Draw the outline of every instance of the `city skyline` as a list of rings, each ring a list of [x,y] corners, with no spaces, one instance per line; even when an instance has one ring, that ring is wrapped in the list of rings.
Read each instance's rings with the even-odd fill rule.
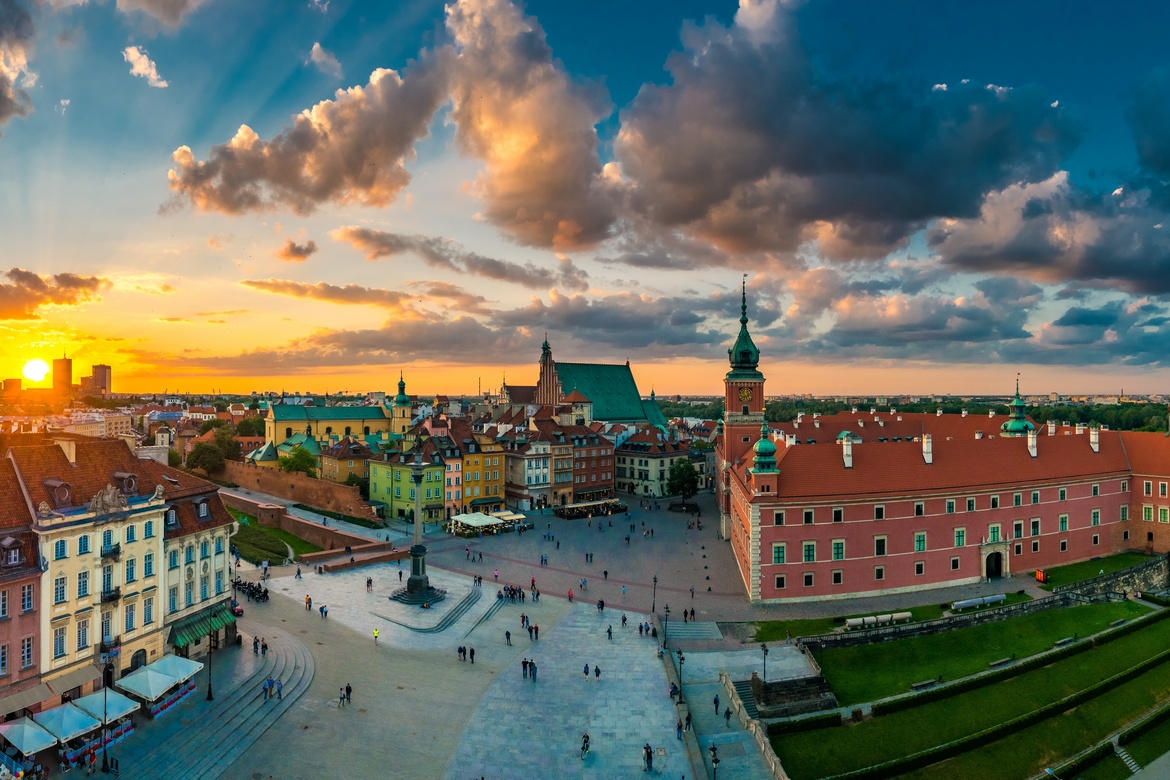
[[[643,392],[718,395],[746,273],[749,315],[771,394],[1008,394],[1019,371],[1025,394],[1144,394],[1170,387],[1163,346],[1170,333],[1170,244],[1162,227],[1170,211],[1170,67],[1155,34],[1170,10],[1154,4],[1125,7],[1099,20],[1088,3],[958,7],[716,0],[645,4],[616,15],[553,0],[417,0],[413,2],[164,0],[13,2],[0,4],[0,285],[0,379],[20,377],[27,362],[69,354],[78,380],[90,364],[112,365],[115,392],[390,389],[402,369],[413,393],[469,394],[510,381],[531,385],[545,333],[560,360],[629,361]]]

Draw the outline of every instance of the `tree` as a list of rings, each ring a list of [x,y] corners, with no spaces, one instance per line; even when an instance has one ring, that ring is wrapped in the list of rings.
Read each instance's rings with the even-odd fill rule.
[[[241,419],[236,425],[236,432],[238,436],[261,436],[265,435],[265,420],[260,417],[251,417]]]
[[[221,471],[224,467],[225,460],[222,452],[217,445],[207,442],[198,442],[187,458],[187,466],[192,469],[199,468],[209,474]]]
[[[259,410],[260,406],[259,401],[254,399],[251,402],[248,407],[248,409],[253,410]]]
[[[344,484],[358,488],[363,500],[369,500],[368,487],[368,480],[364,479],[359,475],[351,471]]]
[[[175,449],[169,448],[167,453],[168,461],[168,465],[173,468],[178,468],[182,463],[182,457]]]
[[[698,474],[688,459],[676,459],[671,465],[668,473],[667,490],[668,495],[679,495],[684,503],[698,492]]]
[[[229,404],[225,401],[219,400],[213,401],[213,408],[218,412],[224,412],[228,410]]]
[[[232,428],[226,426],[215,429],[214,443],[220,450],[226,460],[239,460],[241,455],[241,445],[236,439],[234,434]]]
[[[216,418],[214,419],[205,420],[200,427],[200,435],[205,434],[209,431],[214,429],[221,428],[229,424],[226,420]]]
[[[278,461],[278,467],[286,473],[301,472],[311,477],[316,477],[317,459],[310,452],[302,447],[297,447],[287,456],[279,456]]]

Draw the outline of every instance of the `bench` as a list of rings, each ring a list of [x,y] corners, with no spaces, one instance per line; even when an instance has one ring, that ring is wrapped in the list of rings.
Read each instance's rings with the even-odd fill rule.
[[[1058,647],[1066,645],[1071,643],[1075,641],[1075,637],[1066,637],[1056,641],[1054,644],[1054,646]]]
[[[915,690],[919,690],[935,685],[937,681],[936,679],[929,679],[910,684],[911,688]]]
[[[1000,659],[992,661],[987,665],[991,668],[1002,666],[1010,663],[1014,661],[1014,657],[1005,657]]]

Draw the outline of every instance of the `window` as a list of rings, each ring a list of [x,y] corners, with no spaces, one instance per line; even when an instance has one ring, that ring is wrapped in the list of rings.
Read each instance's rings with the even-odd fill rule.
[[[874,520],[883,520],[885,516],[884,505],[874,505]]]
[[[128,604],[124,606],[125,618],[124,624],[126,633],[135,630],[136,608],[136,604]]]
[[[1031,494],[1031,504],[1040,504],[1040,495],[1039,491],[1033,491]]]
[[[1097,498],[1100,494],[1100,485],[1095,483],[1092,487],[1092,496]]]
[[[816,542],[805,542],[803,545],[803,562],[816,562]]]
[[[965,528],[959,528],[954,530],[954,546],[957,548],[965,546]]]
[[[1128,541],[1130,537],[1129,536],[1129,532],[1130,531],[1127,530],[1123,531],[1123,540],[1124,540]]]
[[[956,503],[954,499],[948,499],[946,502],[946,513],[951,514],[955,513],[956,509]]]
[[[125,534],[126,542],[131,543],[135,542],[137,537],[136,534],[136,526],[132,524],[126,525]]]
[[[1019,520],[1013,522],[1013,530],[1012,539],[1018,539],[1022,538],[1023,534],[1023,521]]]
[[[810,509],[805,509],[803,512],[803,520],[804,524],[814,524],[814,510]]]
[[[1039,541],[1035,539],[1032,543],[1032,552],[1035,553],[1039,552]]]
[[[785,589],[786,585],[786,577],[783,575],[776,575],[775,580],[775,585],[776,589],[780,590]]]
[[[1058,491],[1058,498],[1061,502],[1067,500],[1067,488],[1061,487]]]
[[[130,558],[126,560],[125,577],[125,582],[130,583],[136,581],[137,577],[136,569],[137,569],[135,558]]]
[[[1000,536],[1001,528],[999,524],[994,524],[988,527],[988,542],[996,542],[1000,541]]]
[[[102,574],[102,592],[110,592],[113,588],[113,565],[107,565],[103,567]]]
[[[1022,545],[1018,543],[1014,545],[1014,554],[1018,556],[1022,554]]]
[[[154,537],[154,521],[146,521],[144,524],[144,538],[149,539]]]
[[[1041,522],[1039,518],[1033,518],[1030,522],[1030,536],[1035,537],[1041,535]]]
[[[887,537],[884,536],[874,537],[874,557],[881,557],[886,555],[887,545]]]
[[[34,593],[32,584],[27,584],[22,586],[21,597],[21,604],[22,612],[29,612],[33,610]]]
[[[1100,535],[1095,533],[1092,537],[1092,545],[1097,546],[1099,545]]]
[[[8,590],[4,590],[0,592],[0,618],[7,618],[9,615]]]
[[[845,560],[845,539],[832,540],[832,560]]]
[[[926,532],[916,532],[914,535],[914,552],[925,552],[927,544],[927,536]]]
[[[832,585],[841,585],[843,582],[843,570],[832,570]]]
[[[772,564],[782,564],[786,563],[786,549],[784,544],[773,543],[772,548]]]
[[[66,590],[67,592],[67,577],[63,575],[55,578],[54,583],[54,594],[53,603],[56,605],[64,603],[67,599]]]
[[[202,576],[200,582],[200,595],[201,601],[206,601],[209,597],[209,578],[206,576]]]
[[[221,595],[223,592],[223,570],[217,570],[215,574],[215,591],[216,595]]]
[[[1124,493],[1128,493],[1128,480],[1122,480],[1120,483],[1120,492]]]
[[[154,575],[154,553],[149,552],[144,555],[144,577],[150,577]]]
[[[82,555],[90,553],[90,539],[89,535],[83,535],[78,538],[78,554]]]
[[[89,619],[82,619],[77,622],[77,633],[76,638],[77,646],[76,648],[79,652],[89,648]]]
[[[168,558],[168,564],[170,569],[174,569],[178,568],[179,564],[179,554],[177,550],[173,549],[169,551]]]
[[[1063,539],[1060,542],[1060,552],[1066,552],[1068,548],[1067,546],[1068,544],[1067,540]]]
[[[224,551],[224,538],[221,536],[217,536],[215,539],[215,554],[222,554]]]
[[[814,586],[814,574],[810,572],[806,572],[803,576],[804,587],[808,588]]]
[[[102,545],[104,549],[112,547],[113,543],[113,536],[112,531],[107,529],[108,530],[103,531],[102,538]]]
[[[999,499],[999,495],[993,495],[990,499],[990,509],[998,509],[1000,505]]]
[[[185,583],[184,594],[185,606],[189,607],[193,605],[194,601],[194,584],[192,580]]]
[[[925,507],[923,502],[916,502],[914,505],[914,516],[919,517],[924,516],[925,512]]]
[[[206,559],[210,557],[210,546],[209,541],[205,540],[200,543],[200,559]]]
[[[955,571],[959,570],[960,566],[960,557],[951,557],[951,570]]]
[[[780,526],[784,525],[785,515],[784,511],[780,510],[774,513],[773,520],[773,524]]]
[[[22,639],[21,648],[21,662],[22,668],[27,668],[33,666],[33,639],[29,637]]]
[[[915,575],[920,576],[924,574],[925,561],[915,561]]]
[[[1153,507],[1149,505],[1144,505],[1142,509],[1143,509],[1143,521],[1148,522],[1153,522]]]
[[[1063,514],[1058,517],[1058,531],[1063,533],[1068,531],[1068,514]]]
[[[1091,526],[1100,526],[1100,514],[1101,514],[1099,509],[1093,509],[1091,512]]]
[[[173,508],[167,510],[166,515],[166,525],[171,526],[177,525],[177,511]]]
[[[1146,496],[1152,496],[1152,481],[1144,481],[1143,486],[1143,494]]]
[[[874,575],[875,581],[879,581],[884,580],[884,566],[877,566],[874,570]]]
[[[188,564],[194,563],[195,559],[195,549],[193,544],[188,544],[185,549],[185,563]]]
[[[54,559],[57,560],[63,559],[67,557],[67,541],[63,539],[55,541],[54,546]]]
[[[0,646],[0,675],[6,675],[8,672],[8,645],[6,644]]]
[[[90,592],[90,587],[89,580],[90,572],[87,570],[83,570],[78,573],[77,586],[77,594],[78,598],[88,597]]]
[[[835,507],[832,511],[832,519],[834,523],[838,523],[843,522],[843,508],[839,507]]]
[[[144,626],[153,624],[154,620],[153,597],[149,597],[143,600],[143,624]]]
[[[53,634],[53,656],[55,659],[64,657],[66,653],[66,628],[63,626],[54,629]]]
[[[209,515],[209,507],[207,501],[197,502],[197,514],[199,518],[207,518]]]
[[[976,500],[973,498],[966,498],[966,511],[971,512],[975,511],[976,507]]]
[[[1128,505],[1122,505],[1120,508],[1120,521],[1124,522],[1128,521]]]
[[[1170,523],[1170,510],[1166,507],[1159,507],[1158,514],[1160,524],[1161,523]]]
[[[177,612],[178,608],[178,590],[177,586],[174,586],[169,589],[168,596],[168,610],[171,614]]]
[[[1013,505],[1018,507],[1022,505],[1022,494],[1016,492],[1013,496]]]

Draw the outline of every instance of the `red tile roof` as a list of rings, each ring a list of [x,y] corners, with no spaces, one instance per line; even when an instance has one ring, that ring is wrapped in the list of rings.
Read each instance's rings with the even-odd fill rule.
[[[33,521],[33,514],[25,500],[16,472],[13,462],[7,459],[0,459],[0,528],[11,528],[27,526]]]
[[[801,422],[768,423],[771,429],[795,435],[803,442],[810,438],[819,443],[833,443],[841,432],[847,430],[859,436],[863,441],[876,442],[881,438],[912,438],[931,433],[935,440],[974,438],[977,432],[981,432],[987,437],[998,436],[1001,425],[1008,420],[1007,415],[998,414],[993,417],[976,415],[946,414],[941,415],[920,413],[858,412],[846,411],[814,419],[811,415],[805,415]],[[1041,425],[1036,427],[1042,436],[1045,431]]]
[[[1119,433],[1124,445],[1133,473],[1143,475],[1170,475],[1170,437],[1161,432],[1148,432],[1127,431]]]

